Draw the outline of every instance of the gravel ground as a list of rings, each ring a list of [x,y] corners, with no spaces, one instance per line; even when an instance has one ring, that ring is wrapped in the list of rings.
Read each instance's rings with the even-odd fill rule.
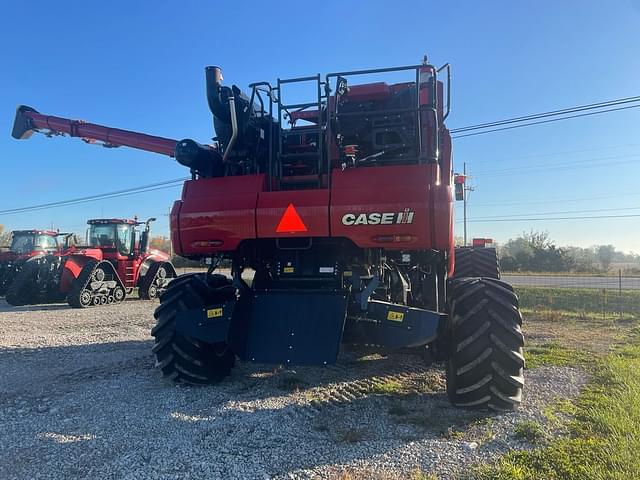
[[[362,356],[344,352],[336,366],[292,370],[240,363],[229,378],[218,386],[198,388],[174,385],[161,379],[154,367],[149,336],[155,302],[131,300],[122,305],[77,311],[61,305],[22,307],[10,307],[0,298],[0,479],[70,478],[204,478],[209,479],[404,478],[417,468],[446,479],[475,463],[487,461],[512,448],[532,448],[532,444],[514,437],[513,428],[525,419],[541,422],[549,435],[562,434],[561,429],[548,425],[541,411],[558,399],[574,398],[587,380],[585,372],[572,368],[547,367],[528,371],[525,401],[518,412],[500,415],[457,410],[449,406],[444,391],[444,374],[439,367],[424,368],[418,359],[407,355]]]

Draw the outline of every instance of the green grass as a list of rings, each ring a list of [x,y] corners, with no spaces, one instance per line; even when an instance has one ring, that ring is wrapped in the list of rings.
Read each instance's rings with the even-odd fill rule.
[[[525,349],[525,357],[527,369],[535,368],[546,365],[562,366],[577,365],[585,363],[592,359],[592,355],[588,355],[583,351],[575,350],[556,343],[548,343],[540,345],[530,346]]]
[[[397,395],[403,392],[403,385],[399,381],[393,380],[387,380],[382,383],[376,384],[372,388],[372,393],[386,395]]]
[[[543,427],[538,422],[531,420],[526,420],[517,424],[514,429],[514,433],[516,437],[527,440],[533,442],[538,440],[544,438],[545,434]]]
[[[636,336],[633,343],[606,357],[594,367],[594,375],[591,382],[579,398],[573,412],[573,419],[569,426],[570,436],[550,441],[546,446],[529,451],[520,451],[507,454],[494,465],[480,467],[474,477],[481,480],[566,480],[601,479],[624,480],[640,478],[640,373],[640,347]]]
[[[601,316],[604,310],[609,317],[617,318],[621,308],[625,319],[640,319],[640,291],[624,290],[621,293],[615,290],[607,290],[606,294],[602,289],[574,288],[521,287],[514,287],[519,297],[521,308],[526,311],[527,309],[538,310],[560,310],[568,312],[581,313]]]

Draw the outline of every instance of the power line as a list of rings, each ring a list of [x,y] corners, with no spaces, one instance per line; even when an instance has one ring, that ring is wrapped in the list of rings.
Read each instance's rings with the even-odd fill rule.
[[[540,201],[512,202],[511,199],[504,200],[500,202],[490,203],[474,203],[474,207],[497,206],[503,207],[506,205],[532,205],[568,202],[574,202],[588,200],[592,200],[616,198],[632,196],[639,196],[640,193],[635,192],[633,193],[623,193],[611,195],[601,195],[585,197],[558,197],[558,198]]]
[[[450,130],[452,134],[487,128],[526,121],[553,116],[562,115],[583,111],[636,102],[640,101],[640,96],[633,96],[624,98],[595,103],[570,107],[558,110],[549,111],[525,116],[516,117],[490,122],[462,127]]]
[[[27,212],[65,206],[87,203],[104,199],[108,199],[126,196],[174,187],[183,182],[189,178],[180,178],[142,186],[134,187],[127,189],[110,192],[72,199],[35,205],[4,210],[0,210],[0,215],[4,215]]]
[[[555,162],[551,162],[531,164],[524,164],[517,166],[507,168],[481,171],[475,173],[475,175],[485,175],[497,173],[510,172],[514,171],[519,172],[523,170],[534,169],[544,169],[577,165],[583,165],[596,162],[601,162],[611,160],[616,160],[630,158],[636,158],[640,157],[640,153],[636,153],[632,154],[628,154],[605,157],[590,158],[579,160]]]
[[[630,105],[632,106],[621,107],[574,115],[566,116],[559,118],[554,118],[521,124],[519,125],[513,125],[506,127],[498,128],[460,135],[452,135],[453,139],[480,135],[490,133],[526,127],[529,126],[554,122],[570,119],[583,117],[618,111],[640,107],[640,105]]]
[[[507,162],[510,163],[514,163],[521,160],[526,160],[535,158],[539,158],[563,156],[579,153],[583,153],[614,149],[618,149],[624,147],[640,147],[640,144],[619,144],[615,145],[603,146],[602,147],[587,149],[581,149],[558,151],[547,153],[526,155],[522,156],[497,159],[491,158],[491,164],[498,164]]]
[[[467,220],[467,222],[474,223],[482,223],[505,222],[530,221],[544,221],[567,220],[588,219],[586,220],[595,219],[626,218],[639,218],[640,214],[629,214],[627,215],[609,215],[587,216],[554,217],[546,218],[508,218],[484,220],[480,219],[473,219]],[[460,224],[460,221],[455,222]]]
[[[521,169],[506,169],[502,171],[483,172],[483,173],[474,174],[475,177],[500,177],[527,174],[527,175],[543,173],[546,173],[550,171],[556,172],[561,171],[581,171],[586,169],[633,164],[638,164],[639,160],[637,159],[633,159],[631,160],[607,161],[602,161],[599,163],[588,163],[583,165],[579,162],[572,164],[565,164],[554,166],[550,165],[537,168],[532,166],[524,167]]]
[[[491,216],[484,216],[474,220],[486,220],[515,218],[526,216],[552,215],[556,215],[578,213],[586,213],[603,212],[620,211],[639,210],[640,206],[636,207],[622,207],[612,208],[594,209],[578,210],[560,211],[546,212],[524,213],[505,214],[501,215]]]

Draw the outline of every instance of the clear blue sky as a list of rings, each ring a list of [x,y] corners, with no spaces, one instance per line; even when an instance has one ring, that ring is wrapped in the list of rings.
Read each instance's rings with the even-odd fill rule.
[[[164,1],[149,2],[114,1],[53,3],[41,1],[4,3],[0,24],[0,133],[1,172],[0,177],[0,210],[100,193],[185,176],[186,170],[168,158],[124,148],[113,150],[84,145],[82,141],[38,136],[22,142],[10,138],[15,106],[24,103],[43,112],[180,139],[190,137],[205,143],[212,135],[212,122],[204,94],[204,65],[222,65],[226,81],[245,88],[249,82],[338,70],[415,64],[426,51],[435,65],[449,62],[454,66],[452,112],[448,122],[450,128],[526,114],[640,94],[640,1],[566,1],[408,2],[354,1],[290,2],[280,5],[249,2]],[[470,196],[469,219],[503,215],[609,209],[601,214],[640,214],[640,108],[627,111],[457,140],[454,145],[456,163],[460,171],[465,160],[477,190]],[[154,192],[75,206],[0,217],[8,229],[50,225],[82,232],[86,218],[105,216],[158,216],[156,234],[169,231],[166,213],[181,190],[177,187]],[[611,242],[620,249],[640,251],[640,218],[560,221],[469,223],[469,236],[492,236],[501,242],[531,228],[547,230],[556,242],[584,246]],[[530,168],[542,164],[557,168],[543,171]],[[587,162],[563,168],[557,166],[581,161]]]

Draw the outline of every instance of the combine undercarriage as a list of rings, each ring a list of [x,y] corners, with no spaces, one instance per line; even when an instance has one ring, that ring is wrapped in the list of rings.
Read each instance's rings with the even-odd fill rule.
[[[250,256],[234,259],[231,279],[212,272],[180,276],[169,288],[155,314],[158,323],[152,332],[157,363],[165,375],[174,380],[190,383],[217,382],[229,374],[236,356],[245,361],[291,365],[327,365],[335,362],[342,343],[385,351],[410,351],[430,361],[447,360],[450,399],[459,406],[489,406],[495,409],[510,409],[519,403],[523,384],[523,339],[517,298],[510,286],[494,278],[463,278],[446,281],[446,260],[440,252],[385,252],[381,250],[359,250],[347,242],[324,242],[318,238],[320,244],[301,251],[279,250],[273,245],[264,245],[256,250],[274,254],[269,260],[257,263]],[[244,280],[242,274],[245,267],[255,271],[252,282]]]

